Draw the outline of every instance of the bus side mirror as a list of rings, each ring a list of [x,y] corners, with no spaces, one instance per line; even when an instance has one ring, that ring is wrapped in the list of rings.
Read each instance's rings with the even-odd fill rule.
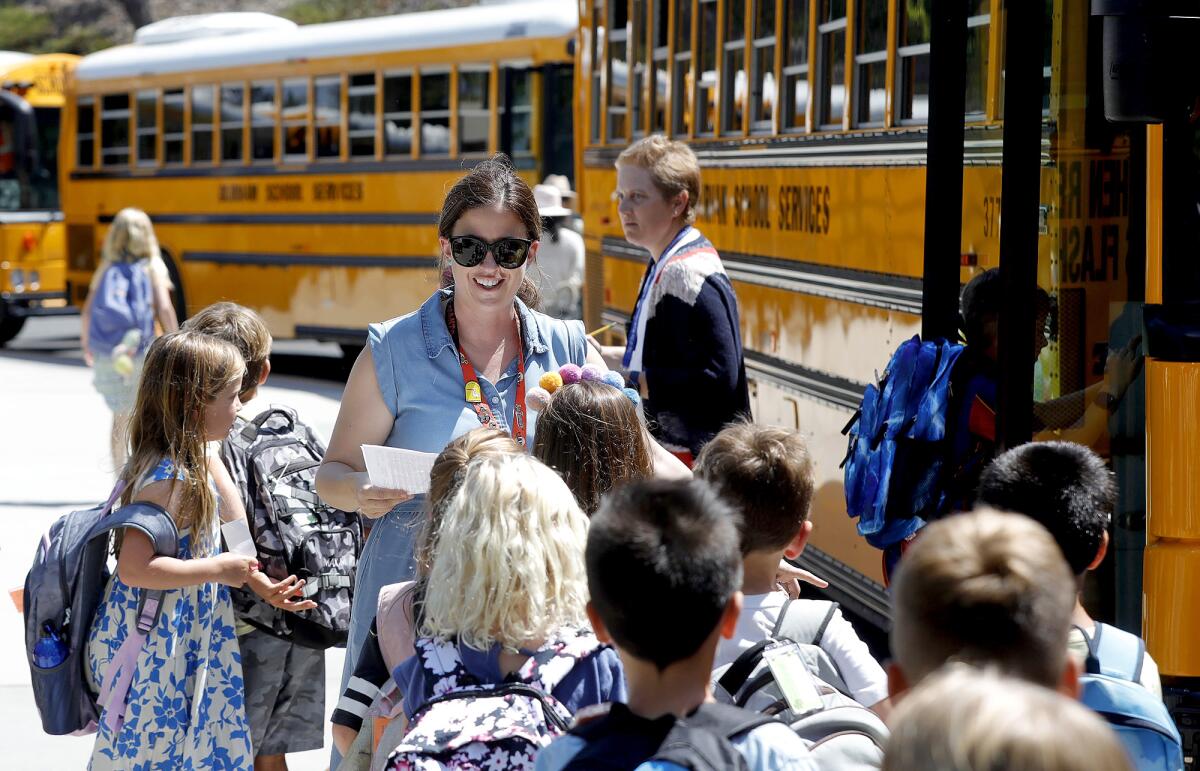
[[[1102,51],[1104,115],[1110,122],[1160,123],[1173,116],[1189,115],[1200,95],[1200,82],[1197,78],[1194,47],[1200,36],[1200,0],[1091,0],[1091,14],[1103,18]]]

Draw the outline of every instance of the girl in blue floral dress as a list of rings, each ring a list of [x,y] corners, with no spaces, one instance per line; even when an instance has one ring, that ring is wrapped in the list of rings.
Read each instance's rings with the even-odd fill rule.
[[[228,587],[265,581],[252,557],[220,551],[217,492],[207,472],[206,443],[225,438],[240,406],[238,399],[244,367],[240,354],[232,345],[200,333],[184,331],[158,338],[148,351],[129,431],[132,454],[122,477],[126,485],[121,502],[150,501],[171,512],[181,533],[178,558],[154,555],[150,540],[139,531],[125,529],[117,562],[117,571],[106,588],[104,602],[93,623],[88,648],[88,673],[96,690],[102,693],[103,709],[90,767],[95,770],[252,769],[253,755],[245,710],[241,663]],[[136,631],[140,589],[165,590],[158,622],[144,636]]]

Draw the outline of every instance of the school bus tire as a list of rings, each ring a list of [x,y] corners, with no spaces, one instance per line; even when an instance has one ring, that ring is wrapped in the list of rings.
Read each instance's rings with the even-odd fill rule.
[[[168,249],[162,247],[161,255],[168,272],[169,277],[173,286],[172,299],[176,312],[177,320],[180,325],[188,318],[185,293],[181,275],[176,260]]]
[[[12,311],[12,307],[10,303],[4,302],[0,302],[0,346],[5,345],[19,333],[25,324],[26,317],[21,315],[15,315]]]

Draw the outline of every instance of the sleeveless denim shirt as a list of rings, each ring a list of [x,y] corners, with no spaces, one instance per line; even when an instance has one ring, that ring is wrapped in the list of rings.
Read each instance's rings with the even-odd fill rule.
[[[381,394],[393,420],[386,446],[438,453],[453,439],[481,425],[477,414],[464,398],[464,384],[457,351],[445,321],[445,308],[453,292],[439,289],[416,311],[369,327],[368,341]],[[375,614],[381,587],[414,578],[413,550],[424,507],[425,495],[419,495],[375,521],[361,557],[356,578],[351,623],[341,688],[345,690]],[[569,363],[584,364],[588,350],[582,321],[561,321],[531,310],[519,300],[515,301],[524,344],[526,389],[533,388],[543,374]],[[506,431],[510,429],[517,389],[516,357],[495,384],[479,375],[481,393]],[[536,429],[536,412],[527,412],[527,445],[532,446]]]

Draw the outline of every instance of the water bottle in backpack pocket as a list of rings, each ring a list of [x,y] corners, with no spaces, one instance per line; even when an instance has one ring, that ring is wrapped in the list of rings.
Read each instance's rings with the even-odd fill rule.
[[[315,609],[292,614],[272,607],[245,588],[231,591],[238,617],[263,630],[301,646],[322,649],[345,643],[349,627],[355,575],[362,546],[362,525],[358,513],[341,511],[325,504],[316,493],[316,474],[326,448],[310,427],[300,421],[293,409],[274,404],[251,421],[237,420],[222,450],[223,459],[242,495],[262,570],[275,582],[293,574],[306,581],[302,597],[318,603]]]

